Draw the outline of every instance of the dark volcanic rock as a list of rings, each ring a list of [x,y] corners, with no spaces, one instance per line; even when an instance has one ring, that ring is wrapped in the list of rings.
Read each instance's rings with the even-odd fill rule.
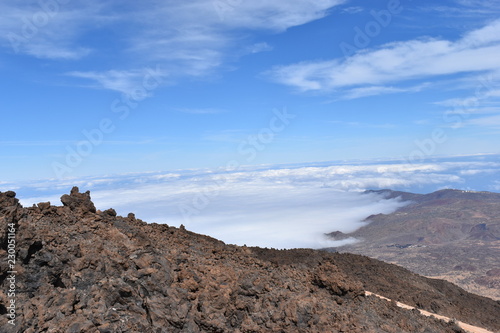
[[[228,245],[209,237],[164,225],[146,224],[131,214],[126,218],[117,215],[114,210],[96,211],[88,192],[82,194],[74,187],[70,194],[62,197],[63,207],[42,205],[26,208],[21,207],[12,192],[0,193],[0,225],[2,241],[0,256],[2,271],[0,278],[0,332],[146,332],[431,332],[461,332],[454,325],[422,316],[415,312],[402,309],[389,302],[373,297],[365,297],[361,280],[337,266],[335,257],[328,253],[309,250],[297,250],[292,261],[287,259],[290,252],[275,252]],[[16,228],[15,298],[9,297],[10,276],[6,272],[11,269],[7,265],[9,223]],[[15,299],[15,327],[8,323],[8,305]]]
[[[90,190],[84,193],[80,193],[78,187],[73,187],[70,193],[70,195],[66,195],[66,194],[61,197],[61,201],[63,205],[68,207],[72,210],[75,211],[79,210],[81,212],[87,212],[96,213],[96,209],[91,199],[90,194]]]

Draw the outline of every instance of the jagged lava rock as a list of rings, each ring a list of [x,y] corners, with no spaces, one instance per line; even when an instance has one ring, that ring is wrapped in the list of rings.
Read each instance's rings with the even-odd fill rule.
[[[88,212],[92,213],[96,213],[96,209],[91,199],[90,195],[90,191],[83,193],[79,193],[79,188],[75,186],[72,189],[69,196],[66,194],[61,197],[61,201],[63,205],[68,207],[74,211],[79,210],[84,213]]]

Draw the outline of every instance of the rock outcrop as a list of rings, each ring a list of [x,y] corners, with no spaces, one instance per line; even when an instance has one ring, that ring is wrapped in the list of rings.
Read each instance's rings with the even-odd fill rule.
[[[13,192],[0,193],[0,264],[2,271],[0,278],[0,332],[94,332],[363,332],[460,332],[456,325],[419,315],[416,311],[405,310],[378,298],[366,296],[361,281],[354,276],[347,274],[336,265],[333,254],[321,253],[321,261],[280,262],[267,259],[254,249],[229,245],[209,237],[166,225],[148,224],[130,214],[126,217],[117,216],[115,210],[98,211],[90,199],[90,192],[82,193],[74,187],[69,194],[62,197],[63,206],[41,204],[26,208],[21,207]],[[15,265],[9,266],[8,256],[11,233],[15,234]],[[15,279],[13,296],[8,292],[12,284],[12,274]],[[318,252],[305,249],[299,256]],[[11,305],[15,300],[15,310]]]

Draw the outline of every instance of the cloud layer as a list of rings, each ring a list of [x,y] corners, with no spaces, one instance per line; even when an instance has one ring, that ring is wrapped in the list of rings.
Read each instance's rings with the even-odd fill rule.
[[[330,164],[283,166],[279,167],[243,168],[231,172],[223,170],[186,170],[168,173],[133,174],[105,177],[62,181],[50,180],[34,182],[15,188],[6,183],[0,185],[0,190],[15,189],[20,194],[23,204],[27,205],[48,200],[55,204],[63,193],[67,193],[74,184],[82,190],[90,190],[93,199],[99,209],[115,208],[119,214],[125,215],[133,211],[137,217],[149,222],[165,223],[176,226],[183,224],[190,230],[212,236],[229,243],[253,245],[281,248],[308,247],[322,247],[336,245],[324,237],[325,233],[339,230],[345,232],[353,231],[363,225],[363,220],[371,214],[388,213],[405,204],[397,200],[388,200],[373,194],[363,194],[363,190],[387,188],[420,192],[428,192],[447,187],[480,190],[498,190],[498,184],[490,182],[493,176],[500,175],[500,165],[497,154],[456,158],[417,164],[402,163],[395,161],[354,164]]]

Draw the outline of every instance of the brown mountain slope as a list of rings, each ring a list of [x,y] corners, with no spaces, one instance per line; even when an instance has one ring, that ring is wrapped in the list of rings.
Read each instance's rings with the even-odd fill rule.
[[[372,259],[368,257],[351,254],[336,253],[333,258],[336,265],[349,275],[357,277],[363,284],[364,289],[380,294],[391,299],[423,309],[433,313],[441,314],[451,318],[456,318],[462,321],[480,326],[485,324],[495,332],[500,332],[500,302],[464,291],[463,289],[445,280],[426,278],[411,272],[402,267]],[[466,304],[466,306],[455,306],[458,304]],[[485,306],[490,310],[484,311]]]
[[[309,332],[460,332],[456,325],[423,316],[415,311],[401,309],[389,302],[365,294],[362,283],[355,276],[340,269],[335,255],[309,250],[298,251],[294,259],[303,261],[278,264],[268,260],[249,248],[227,245],[214,239],[165,225],[147,224],[130,214],[127,218],[117,216],[114,210],[96,211],[88,193],[81,193],[75,188],[61,199],[64,205],[58,208],[45,202],[30,208],[21,208],[13,192],[0,193],[0,261],[2,268],[0,279],[0,332]],[[468,318],[494,328],[487,318],[498,310],[486,302],[482,309],[486,314],[479,318]],[[289,258],[288,252],[267,251],[277,258]],[[15,264],[8,261],[10,252],[15,253]],[[460,300],[455,306],[461,308],[468,306]]]
[[[349,236],[359,238],[362,242],[341,247],[338,251],[362,254],[388,262],[394,263],[407,268],[418,274],[445,279],[459,285],[467,290],[496,299],[500,298],[500,194],[488,192],[473,192],[454,190],[444,190],[425,195],[384,190],[375,192],[384,193],[389,198],[400,197],[407,200],[412,200],[410,204],[391,214],[380,214],[368,217],[369,224],[348,235],[335,232],[330,235],[338,239]]]
[[[346,253],[331,253],[319,251],[301,249],[291,250],[275,250],[256,248],[251,248],[260,258],[281,265],[302,265],[306,267],[313,267],[320,264],[326,260],[332,260],[334,264],[349,276],[361,281],[364,289],[382,295],[386,297],[418,308],[480,326],[487,327],[495,332],[500,332],[500,302],[469,293],[457,286],[446,281],[427,278],[413,273],[402,267],[387,263],[364,256]]]

